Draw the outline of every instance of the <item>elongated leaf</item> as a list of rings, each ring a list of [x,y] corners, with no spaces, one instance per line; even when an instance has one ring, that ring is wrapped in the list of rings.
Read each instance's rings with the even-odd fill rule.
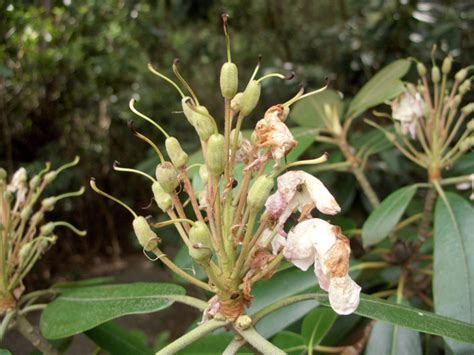
[[[419,333],[412,330],[385,322],[377,321],[370,335],[366,350],[365,355],[392,354],[392,355],[399,354],[401,355],[406,354],[415,355],[422,354],[421,342]],[[390,301],[396,302],[396,297],[391,297]],[[407,302],[402,302],[403,304],[407,304]]]
[[[306,348],[304,338],[299,334],[294,333],[289,331],[282,331],[277,335],[273,338],[272,343],[284,351],[289,355],[293,355],[302,354],[304,349]]]
[[[61,338],[77,334],[93,328],[110,320],[124,315],[155,312],[170,306],[173,302],[168,296],[173,295],[181,295],[185,293],[184,288],[173,284],[145,283],[133,283],[120,285],[107,285],[73,289],[66,291],[43,311],[40,323],[42,333],[46,338],[53,339]]]
[[[256,329],[261,335],[267,338],[279,333],[281,330],[286,328],[305,316],[305,315],[320,304],[314,300],[309,300],[307,301],[299,302],[280,309],[270,314],[257,323]]]
[[[393,325],[389,323],[377,321],[372,331],[366,348],[365,355],[394,354],[404,355],[406,354],[415,355],[422,354],[421,342],[419,333],[403,327]]]
[[[386,322],[408,328],[417,331],[435,335],[444,336],[467,343],[474,344],[474,325],[451,318],[446,317],[430,312],[407,306],[393,303],[367,295],[362,293],[359,306],[354,313],[363,316],[373,319]],[[320,304],[330,307],[327,294],[320,293],[315,294],[315,298]]]
[[[145,342],[146,338],[144,334],[139,335],[133,332],[129,332],[120,326],[112,322],[107,322],[84,333],[102,349],[114,355],[127,355],[131,354],[142,355],[150,355],[154,354],[154,351],[146,346]]]
[[[374,210],[364,224],[362,230],[362,238],[364,246],[370,246],[376,244],[385,238],[400,220],[400,219],[417,190],[415,184],[410,186],[404,187],[392,193],[381,203],[379,207]]]
[[[326,114],[324,109],[324,105],[329,105],[335,107],[340,117],[342,113],[342,100],[337,92],[329,89],[322,92],[314,96],[309,97],[296,103],[290,112],[289,118],[302,127],[315,128],[321,128],[325,127]]]
[[[302,329],[302,335],[305,341],[309,348],[313,348],[318,345],[324,337],[329,331],[337,318],[337,314],[333,310],[329,308],[318,307],[307,315],[303,320]]]
[[[410,67],[410,61],[405,59],[400,59],[388,65],[382,69],[369,80],[362,88],[354,98],[350,104],[347,115],[349,117],[355,117],[362,113],[368,109],[393,98],[399,95],[404,89],[403,84],[400,80],[408,71]]]
[[[436,205],[434,222],[435,226],[434,239],[434,265],[433,288],[435,309],[437,313],[470,323],[474,323],[474,258],[473,254],[474,248],[474,209],[466,200],[454,193],[446,193],[446,200],[439,198]],[[474,352],[474,348],[446,339],[454,353]]]

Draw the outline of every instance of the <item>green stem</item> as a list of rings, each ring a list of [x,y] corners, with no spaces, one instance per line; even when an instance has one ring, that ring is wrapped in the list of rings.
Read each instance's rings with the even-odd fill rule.
[[[172,271],[187,281],[195,285],[196,286],[208,291],[212,291],[211,287],[207,284],[195,278],[180,268],[175,264],[157,247],[151,251]]]
[[[282,355],[286,353],[271,343],[261,335],[252,327],[246,330],[242,330],[237,327],[233,328],[252,346],[262,354]]]
[[[238,350],[246,343],[245,339],[243,339],[237,336],[229,343],[222,354],[223,355],[233,355],[237,354]]]
[[[229,323],[225,321],[221,321],[213,319],[206,322],[198,326],[192,330],[176,340],[169,344],[165,347],[156,353],[156,355],[161,355],[174,354],[183,349],[197,340],[217,329],[223,327]]]
[[[44,354],[49,355],[59,355],[59,352],[48,342],[43,338],[40,334],[29,322],[25,317],[21,315],[17,315],[16,320],[16,327],[19,332],[23,336],[34,346],[40,351]]]
[[[231,279],[237,279],[243,266],[245,260],[248,254],[250,241],[256,219],[257,213],[256,211],[251,211],[250,214],[249,220],[247,225],[242,247],[235,267],[232,274]]]
[[[351,151],[346,139],[343,135],[338,140],[338,145],[341,151],[345,157],[347,162],[351,163],[351,170],[358,182],[369,202],[374,209],[380,205],[380,202],[376,194],[369,181],[360,167],[357,159]]]

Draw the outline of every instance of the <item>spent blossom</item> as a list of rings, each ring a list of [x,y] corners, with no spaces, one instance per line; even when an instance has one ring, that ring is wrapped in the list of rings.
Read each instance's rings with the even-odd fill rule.
[[[391,102],[392,113],[393,119],[394,119],[400,122],[403,134],[410,134],[411,138],[415,140],[416,132],[417,121],[423,117],[424,105],[423,99],[419,93],[411,93],[410,91],[406,91],[397,98]]]
[[[356,309],[359,303],[359,296],[361,288],[348,276],[350,248],[348,239],[341,234],[340,228],[318,218],[312,218],[299,223],[289,232],[283,252],[286,259],[305,272],[312,265],[314,265],[314,270],[319,282],[321,289],[328,291],[330,304],[335,311],[340,314],[350,314]]]
[[[336,200],[324,185],[319,179],[303,171],[291,171],[284,174],[278,178],[278,188],[276,192],[267,199],[265,206],[267,211],[274,219],[278,219],[278,227],[281,228],[293,212],[297,210],[300,212],[309,213],[312,209],[317,208],[321,213],[332,215],[339,213],[341,209]],[[280,231],[280,234],[285,234]]]

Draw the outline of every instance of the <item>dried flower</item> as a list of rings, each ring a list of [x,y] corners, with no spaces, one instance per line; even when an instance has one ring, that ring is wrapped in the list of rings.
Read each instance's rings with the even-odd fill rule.
[[[313,218],[301,222],[290,231],[283,252],[286,259],[305,272],[313,263],[315,272],[321,288],[329,293],[329,300],[332,308],[339,314],[350,314],[357,308],[359,301],[359,295],[361,288],[348,276],[350,248],[348,239],[341,234],[340,228],[332,225],[324,220]]]
[[[285,155],[295,147],[297,143],[287,126],[282,121],[284,110],[279,104],[268,109],[265,114],[264,118],[259,121],[258,122],[255,129],[255,136],[256,140],[255,143],[258,148],[268,148],[275,163],[275,165],[278,165]]]
[[[335,199],[319,179],[303,171],[291,171],[284,174],[277,179],[278,183],[278,191],[271,195],[268,199],[265,205],[267,211],[274,219],[278,219],[278,225],[280,229],[292,213],[297,210],[301,212],[305,211],[308,213],[315,207],[321,212],[325,214],[333,215],[340,212],[340,208]]]
[[[410,134],[413,140],[416,135],[416,130],[417,120],[423,117],[424,103],[419,93],[413,94],[407,91],[405,92],[392,102],[391,106],[392,110],[392,115],[394,119],[400,121],[402,129],[403,134]]]

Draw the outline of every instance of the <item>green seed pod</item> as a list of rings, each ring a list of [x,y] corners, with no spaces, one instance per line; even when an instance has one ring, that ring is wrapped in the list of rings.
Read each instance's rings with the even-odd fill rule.
[[[438,83],[440,80],[440,72],[439,67],[435,66],[433,66],[431,76],[433,84],[434,83]]]
[[[467,126],[467,130],[470,131],[474,131],[474,119],[472,119],[468,122]]]
[[[238,148],[242,145],[243,137],[242,133],[240,130],[238,135],[237,142],[237,148]],[[233,142],[235,138],[235,129],[233,129],[230,134],[230,142]]]
[[[199,138],[203,141],[207,141],[211,135],[215,133],[215,122],[213,122],[214,119],[210,116],[208,111],[206,107],[199,105],[201,106],[196,106],[196,110],[202,113],[194,112],[194,122],[195,122],[194,126],[198,134]]]
[[[424,64],[420,62],[418,62],[416,66],[418,73],[421,76],[425,76],[427,72],[426,68]]]
[[[40,231],[41,235],[46,236],[48,236],[52,234],[54,230],[55,226],[53,222],[49,222],[40,227]]]
[[[237,112],[239,112],[241,108],[241,104],[243,96],[243,94],[244,93],[240,92],[236,94],[231,101],[231,107],[232,111]]]
[[[471,88],[471,81],[469,80],[465,80],[459,87],[459,92],[461,95],[465,95]]]
[[[251,113],[256,106],[259,100],[261,91],[261,87],[260,83],[255,80],[249,81],[249,83],[243,93],[243,96],[241,100],[240,111],[244,116],[246,116]]]
[[[227,99],[232,99],[237,92],[238,86],[238,69],[235,64],[230,62],[226,62],[221,68],[220,79],[220,84],[222,96]]]
[[[190,97],[186,96],[187,97],[183,97],[181,101],[183,112],[186,118],[190,124],[194,127],[195,115],[196,113],[190,108],[189,103],[190,102],[192,102],[192,99]]]
[[[31,190],[35,190],[39,185],[41,181],[41,180],[40,176],[36,175],[30,180],[29,185]]]
[[[21,219],[24,221],[28,220],[32,213],[32,208],[30,206],[26,206],[28,207],[23,208],[20,215]]]
[[[19,254],[19,264],[22,266],[30,254],[30,252],[32,249],[32,242],[30,242],[25,244],[21,247],[18,256]]]
[[[189,232],[189,238],[191,245],[189,249],[189,255],[195,260],[202,262],[208,262],[212,255],[211,245],[210,238],[210,234],[208,229],[205,223],[197,220]]]
[[[139,216],[134,219],[132,224],[133,226],[134,232],[137,238],[139,243],[146,251],[150,251],[154,249],[159,243],[159,239],[155,232],[151,228],[146,220],[143,216]]]
[[[451,70],[452,66],[452,62],[453,60],[451,56],[447,56],[444,60],[442,64],[442,69],[441,69],[443,74],[449,74],[449,73]]]
[[[32,217],[30,221],[31,225],[36,225],[41,221],[42,221],[44,217],[44,213],[41,211],[37,211]]]
[[[2,168],[0,168],[0,181],[2,181],[6,180],[7,174],[6,170]]]
[[[165,142],[165,145],[166,149],[171,161],[176,168],[180,168],[186,164],[187,163],[189,159],[188,155],[184,152],[178,140],[174,137],[168,137]]]
[[[463,140],[460,145],[460,150],[464,152],[467,151],[473,147],[474,147],[474,137],[470,136],[472,137],[468,137]]]
[[[249,329],[252,324],[252,319],[247,315],[240,315],[237,319],[235,323],[235,324],[239,329],[244,330]]]
[[[456,95],[453,100],[455,106],[458,106],[460,104],[461,100],[462,99],[460,95]]]
[[[165,192],[161,186],[158,182],[154,182],[152,185],[152,190],[154,197],[155,200],[159,208],[164,212],[168,211],[172,206],[172,200],[170,194]]]
[[[199,173],[202,182],[205,186],[208,183],[209,175],[206,165],[204,165],[204,164],[200,166]]]
[[[207,150],[208,172],[213,176],[218,176],[223,173],[224,167],[225,152],[224,147],[224,136],[220,134],[213,134],[208,141]]]
[[[158,182],[166,193],[172,193],[176,188],[179,184],[178,177],[178,173],[174,165],[170,162],[165,162],[158,165],[156,169],[156,178]]]
[[[56,197],[49,197],[42,200],[41,204],[43,208],[47,211],[52,211],[56,202]]]
[[[466,78],[468,70],[464,68],[460,70],[455,74],[455,80],[457,80],[459,82],[463,81]]]
[[[49,184],[49,183],[53,182],[56,178],[58,174],[56,171],[50,171],[52,172],[48,172],[44,177],[44,181]]]
[[[258,177],[253,184],[250,189],[248,194],[247,201],[250,208],[257,211],[261,209],[265,204],[266,200],[267,200],[274,185],[274,180],[267,176],[263,175]]]
[[[463,114],[467,115],[473,112],[474,110],[474,102],[472,103],[470,103],[465,106],[461,109],[461,111]]]

